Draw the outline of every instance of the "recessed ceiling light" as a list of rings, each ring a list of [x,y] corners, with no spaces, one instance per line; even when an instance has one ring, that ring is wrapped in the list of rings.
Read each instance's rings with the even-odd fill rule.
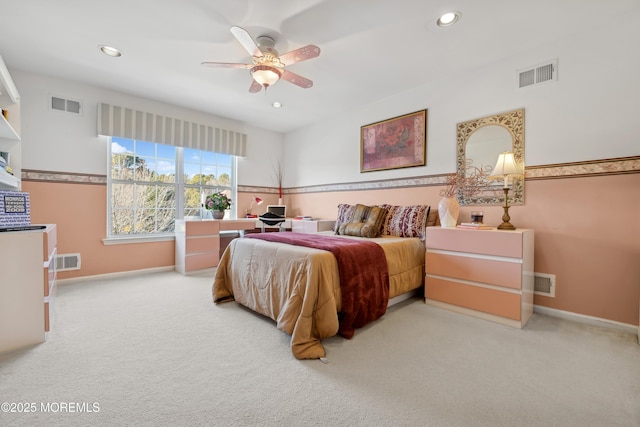
[[[99,45],[100,50],[105,54],[112,57],[118,57],[122,56],[122,52],[115,48],[110,46],[105,45],[101,45],[100,47]]]
[[[452,25],[456,23],[459,19],[461,15],[459,12],[450,12],[443,14],[437,21],[437,25],[441,27],[451,26]]]
[[[272,106],[275,108],[281,108],[282,106],[282,104],[280,102],[276,101],[272,103]]]

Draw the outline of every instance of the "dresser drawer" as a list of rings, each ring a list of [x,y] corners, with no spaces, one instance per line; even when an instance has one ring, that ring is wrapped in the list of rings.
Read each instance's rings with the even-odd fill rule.
[[[50,330],[51,312],[50,301],[48,301],[44,303],[44,328],[45,332],[49,332]]]
[[[219,234],[220,230],[220,225],[218,221],[186,221],[183,223],[185,228],[185,232],[188,237],[192,236],[207,235],[214,235]]]
[[[426,253],[426,270],[429,275],[447,276],[447,277],[511,288],[516,289],[521,289],[522,265],[520,262],[514,262],[507,260],[488,259],[484,258],[429,252]]]
[[[426,232],[426,244],[429,249],[436,249],[506,257],[519,258],[523,258],[523,239],[522,232],[487,230],[469,230],[453,228],[427,227]]]
[[[191,271],[205,269],[214,267],[218,265],[219,259],[219,253],[217,250],[216,252],[212,252],[190,255],[185,257],[185,271]]]
[[[206,237],[187,237],[185,244],[185,251],[186,255],[195,254],[197,253],[218,251],[220,246],[220,238],[217,236],[208,236]]]
[[[519,321],[521,320],[521,298],[519,294],[487,288],[459,283],[445,279],[435,278],[427,276],[425,286],[425,297],[434,300],[502,317]]]
[[[57,245],[57,228],[55,224],[49,224],[43,231],[43,237],[44,241],[43,248],[43,261],[48,261],[51,255],[54,251]]]

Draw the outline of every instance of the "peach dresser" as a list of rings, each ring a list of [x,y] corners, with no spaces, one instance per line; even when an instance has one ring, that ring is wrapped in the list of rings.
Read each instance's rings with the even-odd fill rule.
[[[533,311],[534,277],[533,269],[534,243],[534,231],[527,229],[517,229],[513,231],[493,230],[478,230],[436,227],[428,227],[426,232],[425,287],[425,302],[437,306],[515,327],[521,328],[525,326]]]

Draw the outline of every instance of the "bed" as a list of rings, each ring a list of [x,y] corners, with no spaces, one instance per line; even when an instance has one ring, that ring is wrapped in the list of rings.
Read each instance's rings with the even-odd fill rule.
[[[382,316],[389,302],[415,291],[424,284],[424,226],[435,224],[436,212],[429,212],[429,206],[399,207],[383,205],[377,207],[384,211],[383,221],[378,217],[373,232],[364,226],[372,222],[370,216],[362,213],[361,205],[340,204],[335,230],[308,235],[293,233],[267,233],[234,239],[225,250],[216,271],[212,289],[214,304],[233,301],[274,320],[278,328],[291,335],[291,350],[297,359],[316,359],[326,356],[321,340],[339,334],[349,339],[353,330]],[[387,280],[379,291],[359,288],[355,294],[345,283],[344,265],[362,265],[362,271],[354,273],[355,281],[377,283],[378,276]],[[331,248],[334,243],[350,247],[352,261],[342,261]],[[369,252],[364,256],[354,251],[362,245],[382,254],[382,262],[375,262],[376,253]],[[299,239],[313,241],[306,247],[290,241]],[[379,237],[364,237],[353,229],[358,229],[360,234]],[[373,301],[367,300],[369,294],[373,294]],[[330,249],[319,249],[328,244]],[[379,270],[375,264],[384,264]],[[351,322],[345,327],[345,318]],[[367,266],[370,257],[373,261]]]

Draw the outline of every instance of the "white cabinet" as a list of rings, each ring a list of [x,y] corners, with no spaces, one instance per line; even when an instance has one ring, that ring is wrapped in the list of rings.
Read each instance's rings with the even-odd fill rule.
[[[176,220],[175,227],[175,270],[184,275],[200,270],[217,267],[221,255],[220,232],[227,231],[241,231],[254,229],[254,219],[249,219],[227,220],[198,220],[194,221]]]
[[[55,264],[56,246],[57,242],[56,225],[50,223],[44,230],[0,232],[0,271],[2,279],[0,283],[0,352],[12,350],[43,342],[50,327],[50,321],[56,277]]]
[[[301,233],[315,233],[323,231],[331,231],[335,223],[335,220],[291,220],[291,231]]]
[[[13,170],[13,175],[9,174],[2,168],[0,168],[0,189],[11,190],[20,190],[21,162],[21,149],[19,132],[20,124],[20,118],[19,95],[4,63],[0,56],[0,108],[6,113],[6,117],[0,113],[0,152],[5,152],[10,154],[10,165]]]

